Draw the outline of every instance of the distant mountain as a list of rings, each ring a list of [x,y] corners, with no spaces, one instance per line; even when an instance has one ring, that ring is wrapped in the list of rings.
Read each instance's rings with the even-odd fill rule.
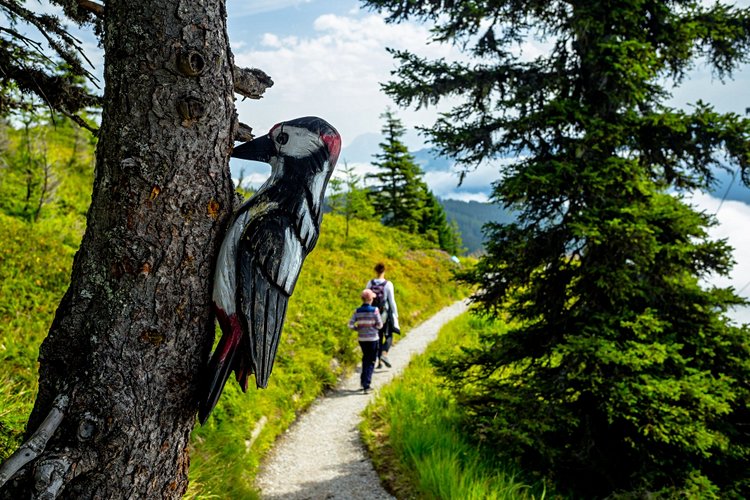
[[[482,226],[489,222],[496,222],[505,223],[514,221],[513,215],[498,205],[473,201],[468,202],[450,199],[442,199],[442,203],[449,220],[455,220],[459,228],[464,245],[467,249],[468,253],[473,254],[483,249],[483,241]]]
[[[469,253],[474,253],[482,250],[484,237],[481,229],[486,222],[509,222],[513,220],[513,215],[496,205],[474,201],[466,202],[453,199],[441,199],[448,218],[456,221],[461,232],[463,243]],[[375,160],[374,155],[380,151],[379,143],[383,140],[379,133],[367,133],[357,137],[341,152],[341,158],[351,163],[361,163],[370,164]],[[743,185],[739,177],[735,178],[729,173],[717,168],[714,172],[718,182],[710,193],[715,198],[738,201],[750,204],[750,189]],[[440,172],[450,172],[454,163],[452,159],[439,156],[434,148],[427,147],[411,152],[421,169],[427,174],[426,179],[441,179]],[[430,186],[439,197],[441,193],[449,194],[443,184]],[[485,187],[488,193],[490,189],[489,182]]]
[[[439,156],[436,150],[431,148],[424,148],[411,153],[414,157],[416,162],[424,172],[441,171],[449,171],[454,164],[454,160],[445,157]]]
[[[358,136],[347,146],[342,149],[340,156],[342,165],[344,160],[350,163],[370,163],[374,160],[373,155],[381,150],[378,145],[382,140],[382,136],[377,133],[366,133]]]
[[[464,245],[469,253],[474,253],[483,249],[484,237],[481,227],[488,222],[498,222],[503,223],[512,222],[514,218],[512,214],[497,205],[472,201],[467,202],[451,199],[440,199],[449,220],[455,220],[459,227]],[[718,183],[712,190],[711,195],[717,198],[742,202],[750,205],[750,189],[742,184],[738,173],[736,178],[723,170],[717,170],[715,173]],[[426,152],[429,150],[420,150]]]

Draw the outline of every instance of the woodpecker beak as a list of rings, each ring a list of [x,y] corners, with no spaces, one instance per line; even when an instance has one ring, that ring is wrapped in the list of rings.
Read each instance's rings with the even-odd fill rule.
[[[276,151],[273,141],[268,134],[247,142],[246,142],[234,148],[231,156],[238,158],[268,163],[273,155],[275,157]]]

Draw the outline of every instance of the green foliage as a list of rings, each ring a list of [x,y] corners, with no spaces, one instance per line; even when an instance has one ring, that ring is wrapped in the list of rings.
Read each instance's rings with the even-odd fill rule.
[[[0,122],[0,131],[5,137],[5,146],[0,146],[0,212],[35,223],[40,217],[75,216],[84,217],[90,200],[90,189],[94,158],[93,151],[95,140],[91,134],[65,120],[50,125],[50,116],[21,113],[17,116],[22,124],[17,130]]]
[[[73,256],[81,237],[81,226],[74,220],[64,218],[44,220],[37,224],[32,225],[0,213],[0,232],[6,236],[0,240],[0,388],[0,461],[12,452],[19,444],[26,420],[31,410],[36,390],[38,349],[50,326],[58,303],[68,285]]]
[[[347,222],[343,216],[328,214],[324,218],[319,243],[305,263],[289,307],[275,366],[268,388],[264,390],[250,389],[243,395],[234,384],[228,385],[206,425],[194,430],[190,477],[201,486],[191,488],[190,496],[218,495],[225,498],[252,498],[251,487],[259,461],[275,440],[313,400],[325,390],[334,386],[339,378],[354,367],[359,359],[358,344],[345,324],[358,303],[359,293],[371,276],[373,263],[380,260],[386,264],[398,298],[401,325],[404,332],[465,293],[450,281],[452,264],[445,254],[430,248],[430,243],[418,237],[382,227],[377,221],[350,220],[349,237],[345,235]],[[259,432],[254,440],[252,432]]]
[[[354,169],[345,162],[343,167],[339,167],[339,171],[343,173],[343,178],[334,177],[330,180],[331,194],[328,201],[333,213],[339,214],[343,216],[346,222],[345,238],[349,238],[349,227],[352,219],[372,220],[375,214],[374,209],[368,198],[366,189],[361,184],[362,178],[354,173]]]
[[[68,286],[73,257],[83,233],[84,217],[90,197],[93,168],[93,150],[90,134],[60,121],[56,127],[37,122],[27,122],[28,127],[17,130],[6,126],[0,126],[4,140],[0,147],[0,231],[4,236],[0,240],[0,462],[19,445],[26,420],[31,410],[36,390],[38,349],[49,328],[58,303]],[[34,217],[34,212],[20,210],[27,185],[23,175],[15,175],[29,165],[18,164],[25,156],[29,137],[37,141],[33,146],[44,150],[48,161],[55,166],[55,172],[60,182],[53,199]]]
[[[452,321],[442,329],[437,340],[427,348],[427,352],[413,359],[402,376],[381,390],[376,401],[366,408],[361,426],[362,435],[373,457],[377,469],[396,498],[487,499],[529,499],[545,497],[544,487],[531,487],[525,483],[512,463],[499,460],[492,450],[475,444],[465,433],[462,424],[462,415],[450,391],[444,387],[444,379],[431,367],[430,359],[436,356],[449,358],[461,353],[461,346],[475,345],[479,334],[503,326],[466,314]]]
[[[84,68],[81,56],[83,52],[80,41],[69,34],[64,22],[58,17],[48,12],[39,13],[26,8],[26,4],[33,3],[20,0],[8,0],[0,3],[0,52],[0,118],[20,110],[33,111],[34,107],[42,104],[66,114],[74,113],[98,104],[98,98],[90,94],[84,82],[84,77],[92,75]],[[52,3],[63,7],[69,17],[79,22],[95,19],[93,15],[86,15],[85,10],[77,8],[77,4],[64,0],[51,0]]]
[[[437,243],[439,247],[452,255],[456,255],[464,252],[462,245],[460,232],[457,225],[454,221],[448,222],[446,213],[440,202],[431,191],[427,190],[425,194],[425,202],[418,232],[431,241]]]
[[[489,222],[512,222],[514,218],[511,213],[495,204],[481,203],[474,201],[466,202],[450,199],[442,199],[442,203],[448,219],[455,222],[459,226],[462,242],[469,254],[479,254],[483,249],[484,245],[483,226]]]
[[[746,184],[750,181],[750,121],[733,114],[720,114],[701,101],[689,112],[666,108],[664,82],[679,81],[701,55],[721,78],[750,57],[750,10],[699,2],[573,3],[556,1],[442,2],[371,0],[368,5],[390,11],[392,21],[413,17],[435,21],[435,40],[462,43],[473,62],[428,61],[407,52],[394,53],[402,64],[385,90],[400,104],[426,104],[454,95],[463,101],[426,130],[440,151],[467,167],[498,157],[523,153],[494,185],[493,200],[518,212],[518,220],[487,227],[487,255],[464,279],[481,287],[476,297],[487,313],[510,313],[514,326],[509,333],[485,336],[480,346],[442,364],[443,373],[450,378],[474,431],[498,450],[547,475],[579,496],[601,497],[617,492],[639,495],[750,497],[748,409],[750,370],[750,329],[733,326],[725,316],[728,308],[745,302],[730,289],[702,288],[698,280],[731,270],[731,250],[725,242],[709,240],[706,231],[714,219],[694,211],[678,195],[685,190],[710,188],[717,168],[739,169]],[[548,52],[531,61],[518,58],[521,43],[545,37],[552,45]]]
[[[376,182],[369,189],[367,193],[375,212],[386,226],[396,227],[408,232],[422,235],[429,240],[435,243],[442,249],[452,254],[457,254],[463,252],[460,234],[456,226],[448,223],[444,208],[422,180],[423,173],[401,139],[406,132],[402,124],[390,109],[380,116],[386,120],[382,132],[386,139],[380,145],[382,152],[375,156],[381,161],[373,163],[379,168],[379,172],[367,176]]]
[[[21,442],[22,434],[27,417],[31,409],[29,401],[33,394],[29,394],[30,390],[21,383],[15,383],[7,379],[0,379],[0,414],[0,463],[4,462],[17,447]]]
[[[380,171],[367,176],[375,183],[369,187],[370,200],[384,225],[399,228],[412,233],[418,233],[424,205],[425,186],[421,179],[423,173],[401,139],[406,131],[400,121],[389,108],[381,116],[385,121],[382,131],[385,141],[379,144],[382,151],[375,156],[379,161],[373,163]]]
[[[404,331],[467,292],[450,281],[452,263],[426,239],[384,227],[373,221],[350,220],[350,236],[345,238],[345,218],[329,214],[324,217],[321,237],[316,248],[306,262],[290,304],[274,371],[268,389],[241,393],[235,384],[229,384],[206,426],[197,428],[193,437],[190,498],[255,498],[252,482],[261,456],[304,408],[354,366],[359,358],[358,346],[346,323],[367,280],[372,276],[372,263],[383,260],[389,267],[389,277],[394,283],[402,311],[401,322]],[[18,447],[36,393],[38,348],[47,333],[58,304],[68,286],[73,257],[82,237],[93,174],[93,148],[87,133],[60,123],[55,128],[36,121],[28,130],[56,167],[59,183],[54,200],[45,205],[36,222],[7,200],[24,191],[23,179],[3,175],[0,179],[0,198],[5,204],[0,211],[0,230],[5,236],[0,239],[0,462]],[[3,127],[0,148],[2,164],[5,168],[18,158],[27,131]]]

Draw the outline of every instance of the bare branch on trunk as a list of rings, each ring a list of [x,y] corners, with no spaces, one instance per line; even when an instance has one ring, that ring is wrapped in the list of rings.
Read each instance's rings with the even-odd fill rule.
[[[247,142],[253,139],[255,137],[252,133],[252,128],[244,123],[238,122],[235,132],[234,140],[241,142]]]
[[[263,95],[266,89],[272,86],[274,82],[266,73],[259,69],[253,68],[240,68],[235,65],[233,69],[234,85],[234,91],[239,94],[252,99],[260,99]]]

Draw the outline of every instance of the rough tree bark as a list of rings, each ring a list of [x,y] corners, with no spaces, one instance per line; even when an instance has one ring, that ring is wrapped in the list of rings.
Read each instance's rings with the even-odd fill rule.
[[[58,394],[69,397],[62,420],[38,460],[26,466],[2,489],[2,498],[44,497],[85,498],[180,498],[187,488],[188,439],[195,422],[197,378],[213,337],[213,317],[209,309],[212,267],[219,236],[232,209],[233,187],[228,168],[236,119],[233,102],[233,59],[227,43],[225,1],[164,0],[159,2],[112,0],[105,5],[105,96],[92,199],[85,236],[75,258],[70,287],[61,303],[48,336],[41,348],[39,393],[28,426],[29,435],[42,424]]]

